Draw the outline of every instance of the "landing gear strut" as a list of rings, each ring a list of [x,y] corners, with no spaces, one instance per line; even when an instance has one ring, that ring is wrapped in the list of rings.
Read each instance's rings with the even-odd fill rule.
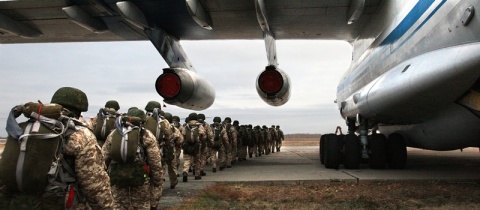
[[[338,169],[342,163],[346,169],[357,169],[362,162],[368,162],[369,166],[374,169],[380,169],[384,168],[388,165],[391,169],[398,169],[405,168],[407,156],[405,139],[401,134],[395,133],[391,134],[388,138],[385,135],[377,133],[378,126],[374,126],[371,130],[371,135],[368,135],[371,125],[367,119],[358,116],[357,118],[347,118],[348,134],[343,135],[338,127],[335,134],[324,134],[320,139],[320,162],[328,168]],[[339,130],[341,135],[336,135]],[[359,133],[358,137],[355,132]]]

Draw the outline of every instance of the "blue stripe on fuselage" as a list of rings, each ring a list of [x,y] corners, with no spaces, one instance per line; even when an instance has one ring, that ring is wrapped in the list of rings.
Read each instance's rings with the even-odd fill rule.
[[[407,15],[391,33],[380,43],[380,46],[393,43],[403,36],[413,25],[427,10],[435,1],[436,0],[419,0],[417,3],[411,10]]]
[[[407,31],[413,26],[435,1],[436,0],[419,0],[416,4],[399,24],[381,43],[377,48],[380,48],[385,45],[390,44],[396,41],[406,34]],[[399,45],[394,49],[392,49],[391,53],[387,57],[383,59],[370,68],[379,65],[392,55],[407,41],[432,17],[447,0],[442,0],[441,2],[411,34],[409,34],[407,38]],[[358,75],[367,69],[363,68],[361,70],[355,70],[342,81],[337,88],[337,93],[342,92],[346,89],[353,80],[358,80]],[[383,48],[379,54],[382,55],[391,48]],[[369,59],[368,63],[379,60],[373,59]],[[376,50],[381,50],[379,49],[373,49]]]

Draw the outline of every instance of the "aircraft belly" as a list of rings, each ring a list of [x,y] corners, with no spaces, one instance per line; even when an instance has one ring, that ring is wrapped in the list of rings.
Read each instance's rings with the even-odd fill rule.
[[[466,93],[480,76],[480,71],[478,70],[480,66],[480,43],[475,43],[442,49],[423,54],[401,63],[385,73],[373,81],[351,97],[352,100],[347,100],[346,105],[342,110],[343,117],[359,114],[369,119],[374,120],[380,123],[395,124],[408,124],[422,122],[433,117],[460,98],[459,97]]]
[[[387,125],[379,126],[379,130],[384,134],[388,135],[392,133],[400,133],[406,138],[407,146],[432,150],[442,151],[460,149],[468,147],[480,147],[480,128],[480,118],[479,118],[467,109],[457,104],[451,104],[449,107],[430,120],[414,125],[405,125],[389,126]]]

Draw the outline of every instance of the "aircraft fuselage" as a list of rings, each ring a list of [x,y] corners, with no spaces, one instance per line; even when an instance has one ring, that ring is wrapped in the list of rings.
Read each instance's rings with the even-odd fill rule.
[[[480,146],[480,119],[475,108],[477,98],[472,95],[478,85],[477,81],[480,77],[480,19],[472,9],[480,8],[480,2],[472,0],[411,0],[409,1],[384,1],[378,10],[380,10],[359,38],[353,42],[354,49],[352,65],[341,80],[337,89],[337,103],[343,117],[352,119],[360,115],[368,120],[373,125],[378,125],[379,131],[385,134],[398,133],[404,136],[408,146],[436,150],[449,150]]]

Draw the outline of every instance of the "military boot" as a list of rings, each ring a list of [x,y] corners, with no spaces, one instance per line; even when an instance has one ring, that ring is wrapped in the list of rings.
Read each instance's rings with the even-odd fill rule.
[[[188,173],[187,172],[183,172],[183,182],[188,182]]]

